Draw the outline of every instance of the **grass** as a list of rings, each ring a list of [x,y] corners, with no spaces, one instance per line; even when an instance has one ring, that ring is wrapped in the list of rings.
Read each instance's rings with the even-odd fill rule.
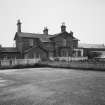
[[[4,86],[0,86],[0,105],[105,105],[105,72],[87,71],[75,70],[67,69],[49,68],[29,68],[25,69],[11,70],[0,71],[0,80],[5,80],[7,81],[3,82],[2,83],[6,84]]]

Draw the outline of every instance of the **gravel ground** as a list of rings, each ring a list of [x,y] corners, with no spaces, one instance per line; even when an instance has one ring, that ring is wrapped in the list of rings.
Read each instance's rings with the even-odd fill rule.
[[[47,68],[32,68],[28,69],[8,70],[1,70],[0,73],[0,105],[105,105],[105,72],[80,70],[65,69]]]

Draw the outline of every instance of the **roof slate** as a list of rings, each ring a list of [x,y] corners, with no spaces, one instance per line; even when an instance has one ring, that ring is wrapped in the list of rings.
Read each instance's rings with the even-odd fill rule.
[[[103,44],[89,44],[79,43],[78,46],[80,48],[101,48],[105,49],[105,45]]]
[[[18,36],[22,37],[31,38],[38,38],[43,42],[49,42],[50,41],[49,38],[54,37],[54,35],[50,35],[42,34],[34,33],[30,33],[20,32],[22,33],[18,33]]]
[[[16,48],[12,47],[2,47],[1,50],[1,52],[18,52]]]
[[[62,32],[56,34],[55,33],[53,37],[57,37],[56,36],[65,34],[70,36],[74,39],[72,40],[79,40],[77,38],[72,35],[71,34],[71,33],[66,32],[60,33]]]
[[[50,42],[50,38],[52,38],[62,34],[63,33],[60,33],[52,35],[48,34],[49,35],[45,34],[33,33],[20,32],[22,33],[17,33],[18,36],[28,38],[38,38],[43,42]],[[75,40],[79,40],[73,36],[72,35],[74,41]],[[66,34],[69,34],[67,31]],[[15,35],[15,37],[14,40],[16,37]]]

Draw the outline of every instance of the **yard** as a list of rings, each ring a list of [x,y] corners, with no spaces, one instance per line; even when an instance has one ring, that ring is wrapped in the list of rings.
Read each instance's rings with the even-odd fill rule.
[[[0,105],[105,105],[105,72],[80,70],[65,69],[51,68],[29,68],[31,69],[5,70],[1,70],[0,73]]]

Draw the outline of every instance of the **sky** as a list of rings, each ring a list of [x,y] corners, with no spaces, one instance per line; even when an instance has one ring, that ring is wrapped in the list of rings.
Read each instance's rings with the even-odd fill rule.
[[[3,46],[13,46],[15,42],[14,39],[15,34],[17,30],[17,26],[16,26],[18,18],[19,19],[20,19],[22,23],[22,32],[38,33],[42,33],[45,26],[47,26],[49,30],[49,34],[55,34],[60,32],[60,27],[63,21],[64,22],[66,23],[67,29],[68,32],[72,31],[74,32],[74,36],[80,40],[79,42],[82,43],[101,44],[105,44],[105,0],[0,0],[0,44]]]

